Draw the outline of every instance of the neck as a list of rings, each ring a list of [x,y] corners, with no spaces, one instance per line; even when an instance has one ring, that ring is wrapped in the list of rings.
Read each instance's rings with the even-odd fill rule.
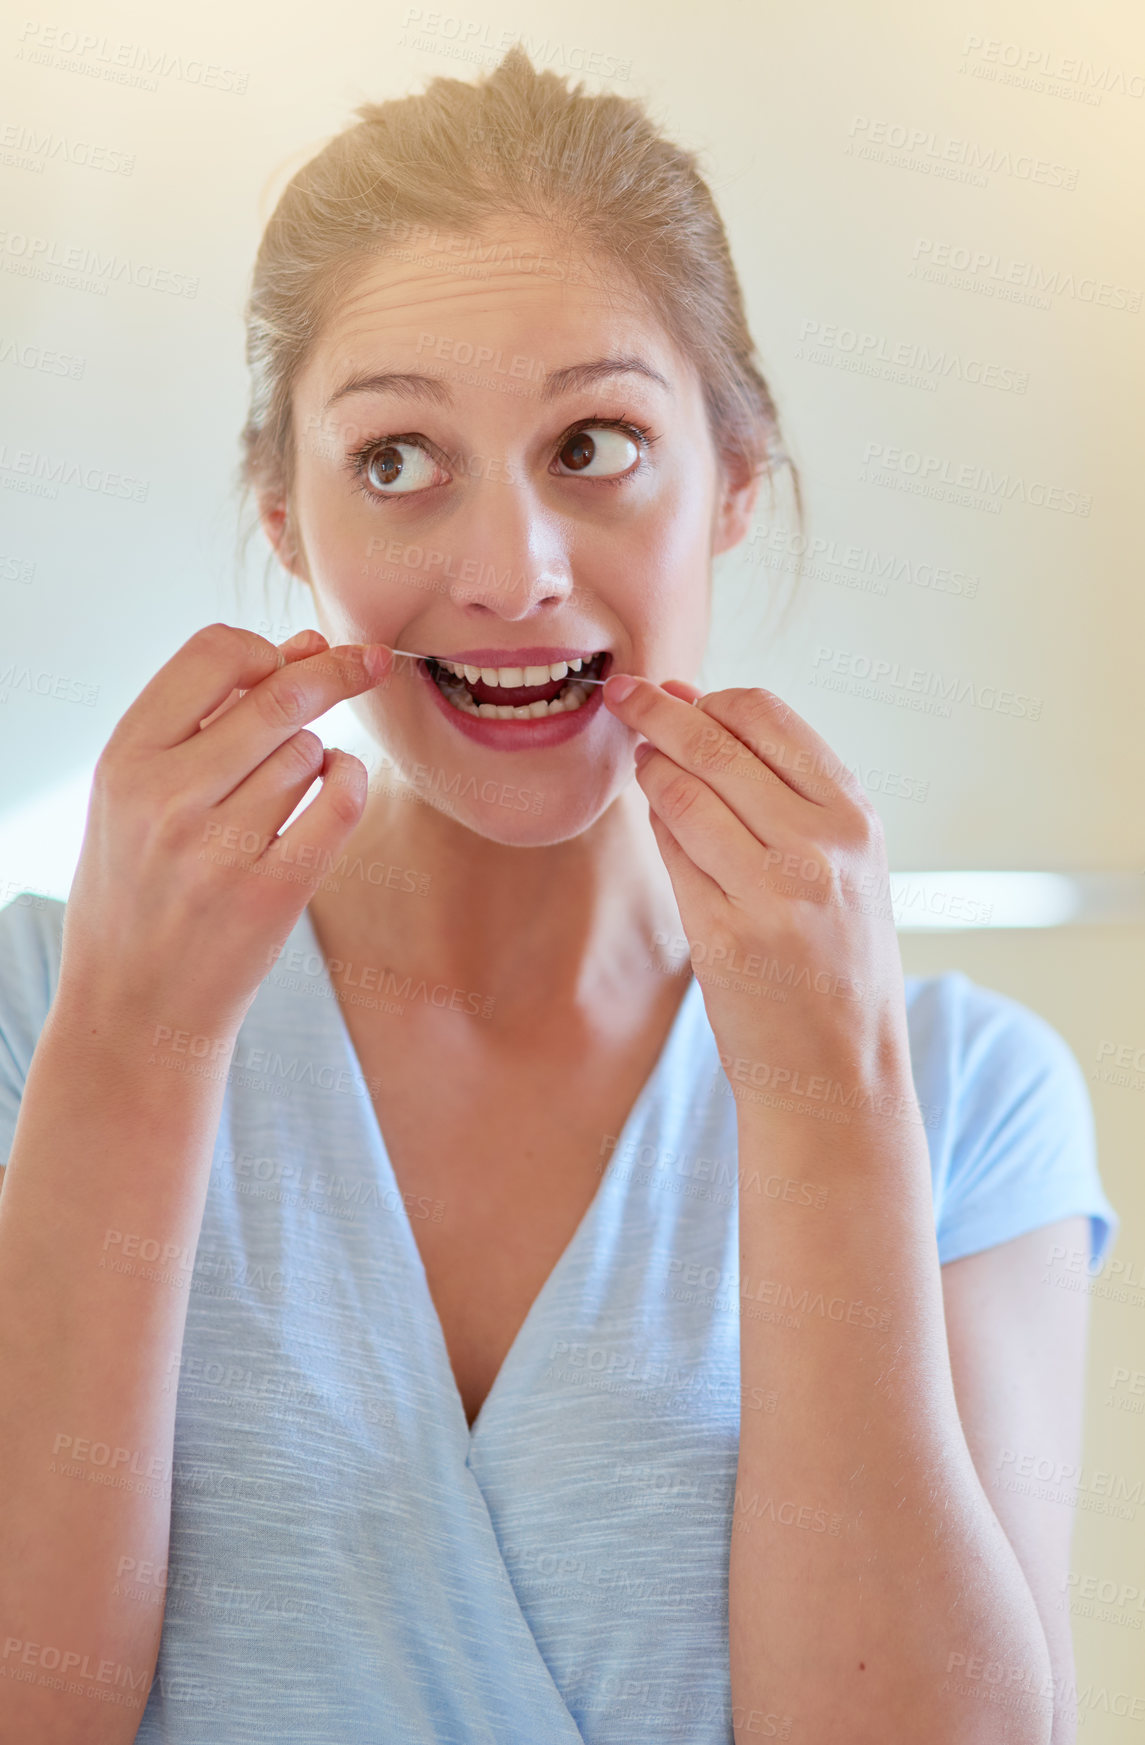
[[[397,785],[372,786],[365,812],[344,851],[348,876],[317,892],[308,905],[326,954],[387,966],[495,1000],[499,1023],[527,1022],[536,1014],[592,1004],[647,980],[647,965],[657,953],[654,936],[673,938],[682,932],[676,898],[647,819],[647,801],[632,782],[589,829],[562,843],[537,847],[508,846],[483,837]]]

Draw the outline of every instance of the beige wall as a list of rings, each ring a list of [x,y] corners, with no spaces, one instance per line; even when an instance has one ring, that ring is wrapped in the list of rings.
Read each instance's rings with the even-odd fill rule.
[[[0,160],[4,522],[0,558],[4,658],[42,680],[46,696],[15,685],[0,711],[6,753],[0,807],[10,810],[90,765],[122,710],[166,656],[201,622],[241,616],[234,592],[231,476],[245,393],[239,313],[260,226],[286,176],[363,101],[406,92],[436,73],[468,77],[518,33],[547,65],[598,69],[611,87],[648,99],[670,130],[703,153],[731,232],[757,340],[806,482],[815,555],[782,631],[768,602],[785,576],[782,526],[721,564],[707,684],[763,682],[782,692],[864,776],[886,820],[893,868],[1140,869],[1145,775],[1139,670],[1145,596],[1138,579],[1145,262],[1141,214],[1145,14],[1125,0],[920,6],[916,0],[812,0],[801,5],[707,4],[457,0],[459,12],[354,3],[171,7],[55,0],[13,12],[0,37],[8,92]],[[959,967],[1045,1012],[1092,1072],[1101,1040],[1145,1044],[1140,928],[904,937],[908,969]],[[1123,1302],[1095,1287],[1087,1463],[1125,1475],[1141,1472],[1142,1422],[1106,1403],[1113,1369],[1145,1367],[1145,1293]],[[1094,1083],[1106,1185],[1124,1220],[1116,1259],[1145,1272],[1141,1092]],[[1076,1617],[1080,1684],[1145,1701],[1142,1634],[1122,1622]],[[1131,1525],[1079,1511],[1074,1564],[1079,1576],[1145,1585],[1145,1504]],[[23,275],[29,243],[101,256],[76,283]],[[963,699],[930,714],[904,707],[912,670]],[[27,850],[7,842],[0,882],[48,886]],[[1137,1725],[1102,1714],[1095,1696],[1081,1736],[1113,1745]],[[99,469],[97,481],[40,489],[58,463]],[[859,677],[873,661],[891,664],[881,693],[868,694]],[[126,262],[186,294],[117,277]],[[17,361],[12,345],[56,355],[46,369]],[[256,581],[241,613],[267,630]],[[50,136],[49,156],[29,159],[26,132]],[[132,68],[142,50],[164,67],[152,80]],[[132,480],[125,497],[98,489],[108,473]],[[29,464],[41,473],[35,493],[18,488]],[[920,133],[912,159],[893,142]]]

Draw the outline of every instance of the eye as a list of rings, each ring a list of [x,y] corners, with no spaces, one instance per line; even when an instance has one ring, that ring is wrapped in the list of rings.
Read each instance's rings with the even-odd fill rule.
[[[420,441],[403,437],[387,439],[368,445],[350,456],[351,469],[362,482],[363,494],[388,495],[409,494],[426,488],[436,482],[437,470],[435,463]]]
[[[580,427],[568,436],[558,453],[557,459],[572,473],[590,477],[615,477],[630,470],[640,458],[639,435],[634,429],[614,427],[602,424],[593,424]]]

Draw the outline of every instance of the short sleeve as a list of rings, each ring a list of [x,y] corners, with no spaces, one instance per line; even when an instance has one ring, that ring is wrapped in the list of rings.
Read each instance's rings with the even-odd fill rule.
[[[0,910],[0,1167],[7,1163],[29,1065],[55,993],[60,962],[65,904],[60,900],[24,890]]]
[[[917,1035],[916,1086],[924,1112],[929,1098],[941,1119],[931,1143],[939,1260],[942,1265],[1072,1215],[1089,1215],[1091,1270],[1096,1271],[1112,1249],[1121,1222],[1100,1180],[1091,1103],[1082,1069],[1062,1035],[1040,1015],[1009,996],[981,987],[958,971],[923,981],[912,1004],[912,1056]]]

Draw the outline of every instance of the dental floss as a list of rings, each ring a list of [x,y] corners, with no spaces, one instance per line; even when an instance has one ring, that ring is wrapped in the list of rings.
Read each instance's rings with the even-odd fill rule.
[[[574,682],[582,684],[604,685],[606,681],[589,678],[583,678],[579,675],[574,675]],[[422,659],[427,658],[412,653],[412,651],[406,651],[396,648],[392,648],[393,653],[407,656],[414,659]],[[703,699],[696,698],[692,700],[694,706]]]
[[[603,685],[605,681],[589,678],[583,678],[578,674],[571,674],[572,679],[577,683],[596,685]],[[420,659],[426,658],[419,655],[414,655],[410,652],[395,648],[392,650],[396,654],[410,655],[411,658]]]

